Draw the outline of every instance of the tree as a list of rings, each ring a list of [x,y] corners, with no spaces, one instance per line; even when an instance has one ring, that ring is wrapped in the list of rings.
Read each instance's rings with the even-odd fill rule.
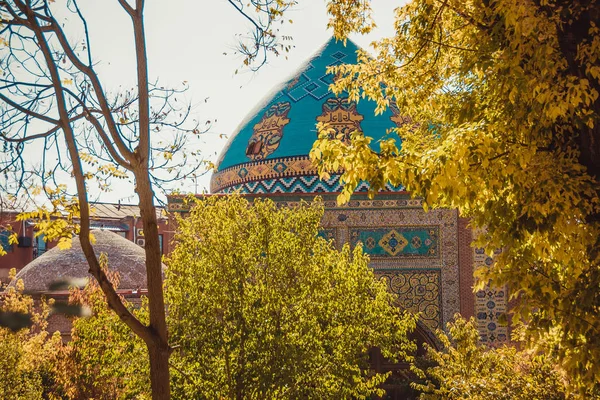
[[[70,302],[88,307],[93,315],[86,318],[76,318],[73,322],[70,341],[64,347],[55,365],[57,378],[67,399],[146,399],[150,398],[147,350],[142,340],[134,335],[115,313],[109,309],[104,295],[97,283],[92,281],[83,289],[74,289],[70,295]],[[137,318],[146,323],[148,319],[148,305],[145,297],[137,307],[123,298],[123,303]],[[108,271],[107,276],[116,288],[120,285],[118,273]],[[100,260],[102,267],[106,266],[106,257],[102,255]]]
[[[148,349],[153,400],[170,398],[168,360],[171,352],[166,325],[160,248],[155,205],[155,192],[162,184],[193,174],[199,167],[199,152],[188,141],[203,132],[195,124],[185,125],[191,107],[177,105],[177,96],[185,89],[167,89],[149,79],[144,20],[145,0],[117,0],[121,10],[130,17],[133,30],[133,44],[136,62],[135,72],[136,86],[123,92],[111,93],[110,82],[103,81],[97,71],[91,48],[90,33],[84,13],[77,0],[59,4],[51,0],[0,0],[0,109],[2,154],[0,158],[0,189],[15,196],[24,192],[33,197],[43,192],[51,201],[34,212],[22,214],[21,219],[38,219],[37,230],[45,235],[45,240],[59,240],[59,246],[68,247],[73,234],[78,234],[92,274],[106,296],[108,305],[136,336],[144,341]],[[89,185],[95,181],[100,190],[109,190],[112,179],[130,179],[138,198],[145,239],[149,321],[146,325],[132,313],[119,297],[100,265],[90,235]],[[248,13],[241,2],[229,1],[255,26],[254,45],[245,44],[246,65],[258,61],[260,55],[276,51],[273,26],[292,2],[269,0],[265,2],[252,2]],[[35,151],[40,165],[31,165],[28,158]],[[81,37],[82,41],[72,42],[69,37]]]
[[[576,386],[589,387],[600,383],[600,317],[600,95],[600,6],[597,1],[414,0],[396,10],[395,36],[374,42],[374,56],[361,50],[357,65],[339,65],[329,70],[337,78],[331,89],[356,101],[366,98],[377,101],[379,113],[390,107],[399,125],[377,146],[359,132],[348,142],[327,139],[328,127],[320,126],[321,135],[311,154],[323,173],[343,168],[344,191],[339,200],[346,201],[361,178],[370,182],[372,195],[388,181],[424,198],[426,207],[457,207],[474,228],[487,228],[475,241],[491,254],[494,249],[503,249],[493,267],[479,272],[479,284],[509,285],[512,299],[519,299],[514,309],[513,322],[526,321],[531,342],[551,343],[546,350],[557,354]],[[332,0],[328,3],[335,35],[343,41],[351,31],[369,31],[373,26],[368,1]]]
[[[352,252],[347,245],[340,252],[318,235],[323,209],[322,203],[305,204],[295,209],[279,208],[270,200],[255,200],[252,204],[238,196],[208,198],[194,203],[189,216],[179,219],[175,249],[167,260],[166,296],[169,307],[168,319],[174,345],[178,346],[173,357],[173,391],[180,398],[279,399],[314,398],[331,399],[362,398],[382,391],[376,387],[385,380],[386,375],[369,371],[368,350],[375,345],[393,359],[406,359],[415,346],[407,339],[407,333],[415,328],[416,318],[402,312],[393,305],[394,299],[384,284],[376,279],[360,246]]]
[[[56,387],[54,367],[62,346],[61,338],[59,334],[50,335],[47,331],[47,321],[50,311],[50,304],[43,300],[35,308],[33,299],[23,293],[23,284],[20,280],[16,286],[6,289],[0,307],[3,317],[15,313],[32,316],[28,327],[23,328],[17,327],[13,329],[0,328],[0,350],[2,354],[0,361],[0,398],[7,400],[37,400],[41,398],[51,399],[60,399],[60,392]],[[13,268],[12,277],[16,273]]]
[[[46,193],[50,195],[52,207],[22,217],[37,217],[45,222],[40,227],[48,240],[59,239],[67,247],[72,233],[78,233],[90,270],[106,296],[108,304],[125,324],[147,344],[149,354],[152,391],[155,399],[169,399],[168,342],[162,283],[162,269],[153,186],[167,179],[176,179],[190,171],[184,166],[193,164],[186,153],[177,158],[172,156],[184,150],[187,134],[200,133],[195,126],[185,131],[182,124],[190,108],[175,106],[175,97],[181,91],[162,88],[149,82],[143,17],[144,0],[137,0],[133,6],[123,0],[118,3],[131,20],[134,36],[137,86],[131,90],[113,95],[107,91],[95,69],[86,21],[77,1],[70,1],[67,6],[72,13],[70,22],[83,36],[83,43],[70,43],[63,24],[57,20],[56,13],[65,12],[50,1],[16,1],[0,2],[2,18],[1,35],[7,46],[2,49],[0,67],[3,71],[0,89],[2,128],[1,139],[5,148],[0,169],[12,175],[18,170],[16,186],[4,189],[18,191],[36,172]],[[101,188],[106,188],[110,178],[125,178],[129,176],[134,178],[146,242],[146,265],[150,321],[148,325],[141,322],[122,302],[100,265],[90,238],[90,208],[88,202],[88,184],[96,179]],[[29,169],[23,158],[25,150],[32,141],[42,141],[42,162],[37,171]],[[180,129],[180,135],[159,134],[164,129]],[[178,171],[165,179],[159,171]],[[72,179],[77,196],[71,196],[72,187],[65,183]],[[56,158],[57,162],[47,162],[45,157]]]
[[[474,319],[467,321],[457,314],[454,322],[448,324],[448,335],[440,330],[437,335],[443,348],[438,351],[430,347],[427,350],[427,358],[435,365],[424,370],[412,368],[426,382],[411,384],[423,394],[419,397],[425,400],[446,399],[465,399],[482,400],[486,399],[527,400],[534,399],[557,400],[574,399],[573,395],[569,393],[564,375],[555,365],[555,360],[545,354],[537,356],[531,351],[520,351],[513,347],[489,348],[479,343],[479,338]],[[597,397],[588,392],[588,399]]]

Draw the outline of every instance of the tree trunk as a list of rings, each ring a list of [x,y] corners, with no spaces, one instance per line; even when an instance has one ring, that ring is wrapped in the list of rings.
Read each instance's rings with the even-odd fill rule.
[[[162,265],[156,211],[153,201],[154,197],[150,180],[147,174],[147,168],[143,168],[134,170],[139,201],[140,212],[146,241],[145,246],[148,299],[150,322],[149,326],[154,335],[154,342],[147,343],[150,360],[150,374],[153,400],[166,400],[170,398],[170,390],[169,383],[170,375],[168,362],[170,354],[163,287]]]
[[[150,376],[152,395],[152,400],[165,400],[170,399],[170,384],[169,367],[168,362],[170,353],[169,348],[160,347],[153,345],[149,345],[148,347],[150,366]]]
[[[140,211],[146,241],[145,248],[150,330],[154,337],[152,342],[146,342],[149,351],[151,387],[153,400],[170,400],[170,377],[168,360],[170,354],[163,287],[162,263],[157,222],[156,209],[154,205],[154,194],[151,181],[149,160],[152,156],[148,79],[147,56],[143,15],[145,0],[135,0],[135,9],[131,7],[127,1],[118,0],[131,17],[133,25],[137,71],[137,76],[139,107],[139,143],[135,150],[135,160],[132,164],[136,183],[136,191],[138,195]]]
[[[143,18],[144,0],[135,0],[135,9],[125,0],[117,0],[131,18],[133,24],[137,70],[139,110],[138,123],[139,143],[134,152],[130,150],[114,120],[114,116],[90,60],[89,65],[81,61],[56,20],[50,15],[39,14],[41,9],[23,0],[15,0],[14,5],[23,16],[17,17],[14,12],[9,12],[14,18],[13,23],[31,29],[35,38],[35,43],[40,49],[48,68],[56,98],[56,105],[60,120],[48,119],[64,132],[66,146],[73,166],[72,173],[75,179],[80,209],[80,235],[81,246],[90,267],[90,272],[97,280],[110,306],[127,326],[146,343],[149,354],[152,396],[153,400],[170,400],[169,350],[163,287],[161,255],[156,212],[153,201],[154,197],[150,178],[149,161],[152,154],[151,142],[148,74],[145,36]],[[75,71],[79,71],[89,78],[98,99],[100,110],[109,130],[110,139],[95,113],[89,112],[84,100],[78,99],[85,110],[84,116],[93,125],[116,164],[133,172],[136,180],[140,211],[146,238],[145,250],[150,324],[146,327],[128,310],[101,268],[89,238],[90,215],[85,178],[78,141],[72,124],[76,119],[71,118],[71,109],[66,100],[68,94],[63,87],[54,49],[50,47],[46,35],[55,34],[66,57],[73,63]],[[3,4],[2,11],[14,9],[12,5]],[[79,14],[84,24],[86,20]]]

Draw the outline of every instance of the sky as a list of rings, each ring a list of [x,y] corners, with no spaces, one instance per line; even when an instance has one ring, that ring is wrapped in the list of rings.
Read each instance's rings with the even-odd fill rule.
[[[249,26],[242,16],[225,0],[194,1],[190,0],[173,0],[165,1],[147,0],[145,12],[146,34],[150,80],[157,79],[164,86],[180,86],[184,80],[190,87],[184,99],[193,105],[191,118],[213,122],[210,132],[203,137],[202,152],[204,158],[214,161],[238,125],[262,98],[275,86],[286,79],[333,34],[326,27],[328,19],[325,0],[299,0],[300,4],[288,12],[286,18],[294,22],[282,25],[281,35],[291,36],[294,47],[288,57],[272,57],[257,73],[242,67],[242,57],[235,55],[236,35],[248,33]],[[135,63],[132,39],[133,35],[129,18],[119,6],[117,0],[80,0],[80,5],[89,25],[92,54],[97,63],[96,69],[108,90],[118,90],[122,87],[132,86],[135,81]],[[380,1],[373,2],[374,16],[379,28],[367,36],[350,36],[360,46],[367,49],[371,41],[393,34],[393,12],[403,1]],[[108,202],[136,203],[131,187],[116,181],[110,193],[91,192],[91,199]],[[210,173],[194,181],[182,182],[180,189],[186,192],[208,191]],[[64,19],[67,32],[71,16],[65,15]],[[80,39],[75,31],[69,39],[75,42]],[[62,7],[64,3],[57,1],[52,8]]]

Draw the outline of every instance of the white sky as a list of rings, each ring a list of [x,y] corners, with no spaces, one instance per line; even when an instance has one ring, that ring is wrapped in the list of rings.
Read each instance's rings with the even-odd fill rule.
[[[283,25],[281,34],[292,36],[294,48],[287,59],[273,57],[256,73],[240,68],[241,59],[233,54],[236,42],[236,34],[248,32],[249,26],[226,0],[171,0],[167,1],[147,0],[145,15],[150,80],[158,78],[163,86],[178,86],[183,80],[190,84],[186,99],[194,105],[192,117],[200,121],[216,120],[210,134],[206,135],[202,152],[205,158],[216,161],[217,156],[241,120],[276,84],[284,80],[332,35],[326,28],[328,19],[325,0],[300,0],[300,5],[288,13],[286,19],[292,19],[293,23]],[[80,0],[80,5],[88,19],[91,32],[91,50],[106,89],[118,90],[119,85],[132,86],[135,78],[135,63],[133,50],[131,25],[127,15],[118,7],[117,0]],[[360,46],[366,49],[371,41],[393,34],[393,9],[406,2],[401,0],[391,1],[375,0],[373,5],[378,29],[368,36],[356,36],[350,37]],[[108,202],[136,202],[131,187],[115,182],[112,192],[99,194],[92,192],[90,197]],[[208,190],[209,178],[209,173],[198,180],[198,191]],[[183,191],[194,192],[194,185],[191,181],[180,185]],[[227,138],[220,138],[219,134],[225,134]],[[60,6],[59,1],[52,8]],[[239,68],[239,74],[233,74]]]

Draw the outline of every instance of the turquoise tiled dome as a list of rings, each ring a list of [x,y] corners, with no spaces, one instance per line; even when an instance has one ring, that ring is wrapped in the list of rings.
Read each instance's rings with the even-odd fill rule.
[[[354,130],[361,130],[374,139],[373,143],[374,149],[379,149],[376,140],[386,135],[386,130],[395,126],[400,120],[395,108],[375,117],[375,102],[362,101],[358,104],[351,102],[343,94],[337,97],[327,90],[334,76],[326,73],[326,67],[344,63],[355,63],[358,47],[348,39],[346,45],[332,38],[320,49],[285,83],[275,88],[259,106],[255,108],[239,126],[222,152],[217,165],[217,171],[211,178],[211,193],[228,193],[237,190],[243,193],[289,193],[340,192],[339,176],[334,175],[327,181],[320,180],[308,157],[311,148],[317,137],[316,125],[319,121],[328,123],[338,132],[349,136]]]

